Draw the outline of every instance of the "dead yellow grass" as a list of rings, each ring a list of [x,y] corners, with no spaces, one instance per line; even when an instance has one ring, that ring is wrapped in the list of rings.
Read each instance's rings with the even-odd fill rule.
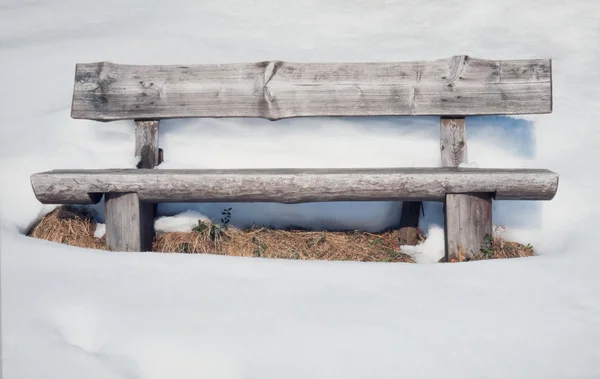
[[[506,241],[500,237],[496,237],[487,249],[482,249],[482,251],[471,260],[501,259],[529,257],[535,255],[532,245],[524,245],[519,243]]]
[[[158,235],[153,246],[154,251],[194,253],[208,253],[237,256],[310,260],[344,260],[368,262],[374,261],[401,262],[414,262],[409,256],[398,252],[399,247],[397,233],[393,231],[375,234],[360,232],[318,232],[298,230],[276,230],[264,228],[256,228],[245,230],[230,228],[224,231],[222,235],[211,238],[210,227],[200,232],[184,232],[166,233]]]
[[[192,232],[174,232],[158,234],[153,242],[153,252],[203,253],[236,256],[310,260],[327,260],[377,262],[414,262],[410,256],[399,252],[399,236],[397,230],[379,233],[355,232],[335,232],[327,231],[319,232],[300,230],[276,230],[265,228],[254,228],[242,230],[231,227],[222,231],[211,224],[202,224],[200,228]],[[32,229],[29,236],[79,247],[107,250],[104,238],[100,239],[94,236],[95,226],[91,215],[82,209],[63,205],[47,215]],[[513,242],[508,242],[497,236],[473,260],[514,258],[532,256],[534,252],[532,247]]]
[[[32,230],[29,235],[33,237],[61,243],[73,246],[106,250],[106,246],[104,241],[94,236],[95,227],[90,214],[73,207],[61,206],[44,217]]]

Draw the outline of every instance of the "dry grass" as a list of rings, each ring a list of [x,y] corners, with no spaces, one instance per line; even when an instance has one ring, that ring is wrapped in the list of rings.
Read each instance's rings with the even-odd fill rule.
[[[535,256],[532,245],[524,245],[519,243],[506,241],[500,237],[495,237],[492,242],[491,240],[479,254],[472,258],[472,260],[501,259],[526,257]]]
[[[32,230],[29,235],[33,237],[61,243],[73,246],[105,250],[107,249],[104,241],[94,236],[95,226],[90,213],[78,208],[66,206],[61,206],[44,217]]]
[[[215,224],[200,224],[194,232],[174,232],[158,234],[153,244],[153,251],[161,252],[202,253],[237,256],[311,260],[324,260],[378,262],[414,262],[410,256],[399,252],[399,236],[397,230],[379,233],[355,232],[335,232],[327,231],[319,232],[300,230],[277,230],[265,228],[254,228],[243,230],[231,227],[221,231]],[[94,236],[95,226],[92,214],[81,208],[62,206],[45,216],[32,230],[29,235],[33,237],[57,242],[79,247],[107,250],[104,238],[100,239]],[[535,255],[532,247],[513,242],[508,242],[497,236],[493,240],[489,239],[479,255],[470,260],[499,259],[525,257]]]
[[[311,260],[344,260],[368,262],[372,261],[401,262],[414,262],[409,256],[398,252],[399,248],[397,233],[393,231],[375,234],[363,232],[318,232],[299,230],[276,230],[264,228],[256,228],[245,230],[230,228],[215,236],[214,229],[211,238],[211,227],[207,226],[204,230],[197,232],[184,232],[166,233],[158,235],[153,246],[154,251],[194,253],[208,253],[237,256]]]

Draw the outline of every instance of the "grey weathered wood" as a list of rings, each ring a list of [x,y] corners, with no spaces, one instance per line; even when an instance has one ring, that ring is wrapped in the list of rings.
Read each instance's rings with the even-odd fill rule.
[[[434,115],[485,115],[550,113],[552,109],[551,72],[551,61],[547,59],[503,60],[484,60],[461,55],[433,61],[377,63],[299,63],[276,61],[230,64],[147,66],[126,65],[104,62],[77,64],[71,117],[106,121],[124,119],[151,119],[193,117],[258,117],[274,120],[292,117],[313,116]]]
[[[135,121],[135,156],[141,157],[138,168],[153,168],[160,163],[158,143],[159,143],[159,120],[149,120],[147,121]]]
[[[458,193],[446,195],[445,204],[445,243],[446,253],[444,258],[448,261],[459,256],[459,250],[463,258],[471,258],[478,253],[486,234],[492,234],[492,203],[493,191],[481,191],[481,193],[459,193],[463,192],[479,192],[477,191],[455,191]],[[462,163],[468,163],[466,127],[464,118],[448,118],[442,117],[440,123],[440,144],[442,165],[446,167],[457,167]]]
[[[462,163],[467,163],[468,161],[465,118],[448,118],[442,117],[440,120],[440,144],[442,167],[457,167]]]
[[[107,246],[112,250],[117,251],[152,251],[154,221],[152,208],[154,204],[141,202],[137,193],[107,193],[105,199],[106,237]]]
[[[443,201],[447,193],[492,192],[499,199],[551,200],[557,192],[558,175],[548,170],[532,169],[417,168],[374,168],[370,169],[295,169],[195,170],[125,169],[103,170],[57,170],[31,175],[31,181],[35,194],[39,201],[50,204],[93,203],[93,194],[112,192],[137,192],[143,202],[246,202],[267,201],[289,203],[331,201],[374,200],[400,200]]]
[[[159,141],[159,120],[144,120],[146,121],[135,120],[135,156],[141,157],[137,168],[144,169],[151,169],[161,163],[160,150],[158,147]],[[157,203],[141,202],[138,201],[140,210],[139,217],[139,229],[136,231],[131,231],[128,238],[133,238],[141,240],[142,251],[151,251],[153,238],[155,233],[154,228],[154,221],[157,210]],[[107,240],[110,234],[122,229],[113,225],[113,227],[107,229]]]
[[[445,212],[447,259],[457,258],[460,249],[462,253],[463,259],[469,259],[478,254],[482,245],[486,234],[492,234],[492,199],[490,193],[482,193],[478,194],[450,194],[446,195]]]
[[[398,232],[398,237],[401,245],[416,245],[419,240],[419,235],[418,228],[422,206],[422,202],[408,201],[404,201],[402,205],[402,209],[399,229]]]

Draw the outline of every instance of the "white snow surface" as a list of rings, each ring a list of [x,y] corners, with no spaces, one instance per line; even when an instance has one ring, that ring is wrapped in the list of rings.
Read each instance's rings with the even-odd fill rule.
[[[434,225],[428,230],[428,234],[426,240],[415,246],[406,245],[401,247],[402,251],[410,256],[418,263],[435,263],[445,256],[444,232],[444,228],[436,225]]]
[[[95,233],[94,231],[94,236],[97,238],[101,238],[105,235],[106,231],[106,225],[102,223],[97,223],[96,226]]]
[[[0,215],[2,362],[4,378],[392,378],[596,378],[600,377],[600,264],[597,237],[600,226],[600,204],[595,200],[599,183],[600,120],[600,4],[595,1],[455,1],[449,2],[333,1],[103,1],[65,0],[51,2],[4,0],[0,3]],[[25,237],[21,233],[52,208],[36,201],[28,181],[31,173],[62,168],[134,168],[132,121],[102,123],[69,118],[75,63],[101,61],[134,64],[191,64],[265,61],[398,61],[439,59],[459,54],[488,59],[553,58],[554,113],[514,117],[474,117],[467,120],[469,159],[480,167],[526,167],[551,169],[561,175],[557,197],[550,202],[504,201],[494,202],[494,224],[507,226],[507,238],[534,245],[540,255],[532,258],[453,264],[412,264],[294,261],[157,253],[113,253],[81,249]],[[166,160],[159,168],[398,167],[439,165],[439,122],[437,117],[377,117],[373,118],[306,118],[276,121],[240,119],[190,119],[161,121],[160,142]],[[218,221],[222,208],[231,206],[233,226],[265,225],[377,231],[398,222],[401,202],[315,204],[175,204],[159,206],[160,217],[196,212]],[[430,238],[415,250],[428,263],[442,247],[442,204],[427,203],[421,226]],[[188,228],[196,213],[179,216],[179,228]]]
[[[209,221],[210,219],[201,213],[193,211],[188,211],[172,216],[164,216],[160,217],[155,220],[155,230],[158,232],[190,232],[194,227],[198,225],[199,221]]]

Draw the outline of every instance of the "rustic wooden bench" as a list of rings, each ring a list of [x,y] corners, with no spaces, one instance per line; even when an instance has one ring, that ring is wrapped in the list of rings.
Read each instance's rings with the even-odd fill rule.
[[[135,119],[135,154],[142,158],[138,169],[79,170],[57,170],[33,174],[30,179],[37,199],[44,204],[94,204],[105,198],[107,245],[116,251],[150,251],[154,232],[155,204],[167,202],[275,202],[288,203],[334,201],[370,201],[403,200],[402,227],[418,226],[420,201],[445,201],[446,258],[457,256],[459,251],[467,257],[478,253],[485,235],[492,233],[492,199],[551,200],[557,191],[558,175],[548,170],[534,169],[483,169],[458,167],[467,160],[465,116],[552,113],[551,61],[543,59],[519,60],[485,60],[456,55],[452,58],[426,62],[367,63],[294,63],[275,61],[241,64],[223,64],[180,66],[142,66],[113,64],[108,62],[77,64],[71,118],[104,121]],[[158,132],[160,119],[199,117],[251,117],[275,120],[293,117],[320,116],[396,116],[401,115],[435,115],[441,117],[441,168],[301,169],[170,170],[154,169],[159,163]]]

